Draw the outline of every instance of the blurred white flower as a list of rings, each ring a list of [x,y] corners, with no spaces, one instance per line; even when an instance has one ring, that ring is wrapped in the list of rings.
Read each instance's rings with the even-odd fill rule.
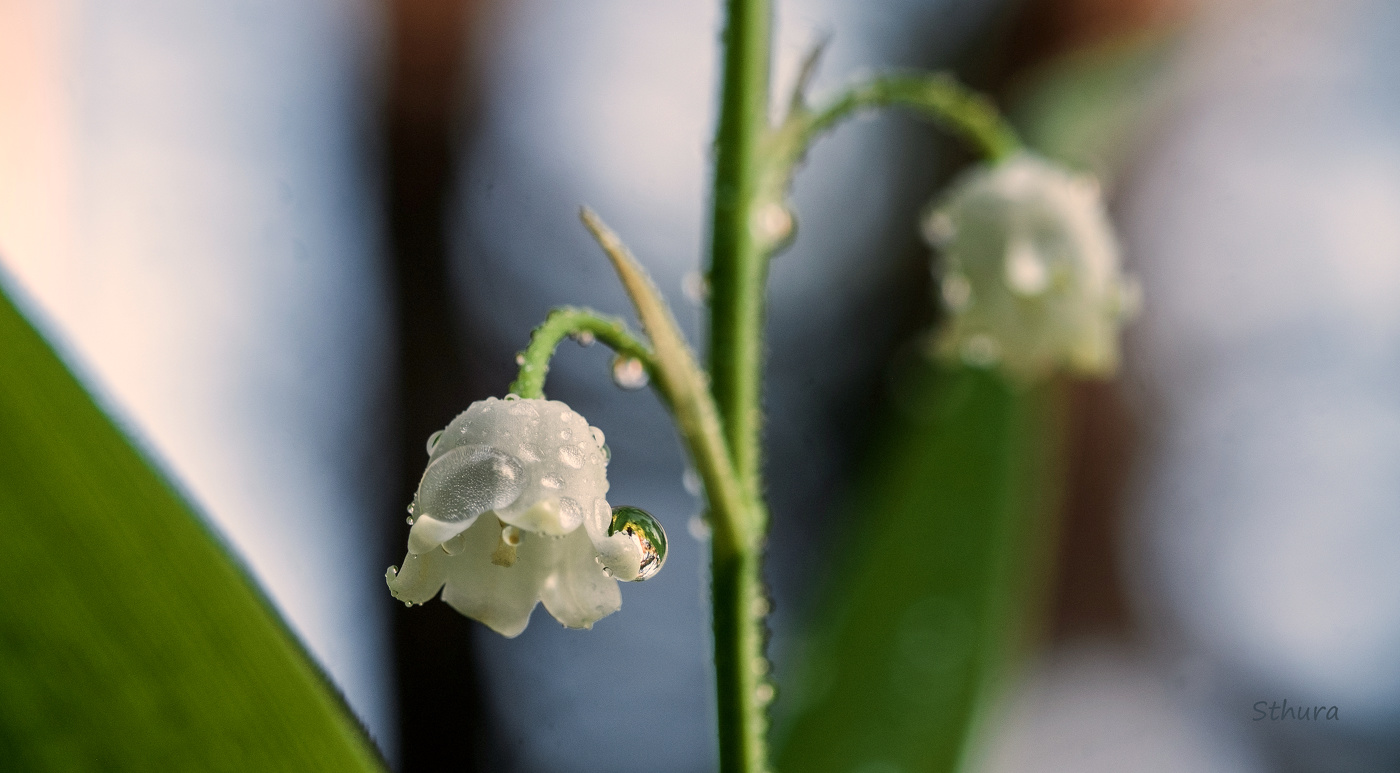
[[[978,366],[999,366],[1022,379],[1040,378],[1059,366],[1080,375],[1111,376],[1118,364],[1118,331],[1124,319],[1134,314],[1140,301],[1136,284],[1122,275],[1117,242],[1105,211],[1097,182],[1092,176],[1075,173],[1031,153],[1022,153],[994,165],[980,165],[963,174],[924,217],[925,238],[941,252],[940,293],[950,318],[936,340],[938,355]]]
[[[536,602],[543,602],[548,612],[567,627],[586,628],[621,607],[617,580],[642,580],[654,574],[666,556],[664,532],[645,511],[618,507],[617,518],[606,500],[608,454],[602,433],[560,401],[512,398],[477,401],[428,441],[429,462],[414,499],[407,556],[401,568],[391,567],[385,576],[393,596],[410,604],[426,602],[443,589],[442,599],[460,612],[511,638],[524,631]]]

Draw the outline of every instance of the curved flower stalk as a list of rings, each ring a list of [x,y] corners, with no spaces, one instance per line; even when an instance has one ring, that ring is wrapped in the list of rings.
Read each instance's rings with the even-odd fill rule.
[[[634,508],[619,508],[620,521],[606,500],[608,451],[603,433],[562,402],[513,396],[476,402],[428,441],[429,461],[410,510],[413,515],[406,559],[401,568],[391,567],[385,577],[393,595],[409,604],[426,602],[443,589],[443,601],[509,638],[523,632],[538,601],[566,627],[585,628],[620,608],[621,597],[615,580],[644,580],[658,570],[665,557],[665,535],[647,514]]]
[[[940,294],[949,318],[933,344],[938,357],[981,367],[998,366],[1025,384],[1061,368],[1076,375],[1111,376],[1118,364],[1118,330],[1139,306],[1137,284],[1122,274],[1118,245],[1107,217],[1097,182],[1092,176],[1076,173],[1026,151],[998,163],[975,166],[958,178],[927,213],[922,224],[926,239],[941,252]]]

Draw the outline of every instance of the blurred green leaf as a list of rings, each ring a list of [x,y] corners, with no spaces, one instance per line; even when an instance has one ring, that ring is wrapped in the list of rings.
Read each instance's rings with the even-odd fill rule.
[[[1179,48],[1180,30],[1174,27],[1154,28],[1115,38],[1089,48],[1077,50],[1044,64],[1022,77],[1010,100],[1009,117],[1028,145],[1050,158],[1096,173],[1103,182],[1111,184],[1131,159],[1133,148],[1153,116],[1165,103],[1167,93],[1163,76]]]
[[[375,771],[384,769],[373,746],[332,687],[236,563],[191,510],[94,403],[43,340],[0,293],[0,586],[0,769],[30,771],[137,770],[280,771]]]
[[[1061,434],[1063,390],[1059,384],[1022,392],[986,370],[948,369],[917,356],[898,370],[890,411],[872,437],[879,438],[855,483],[847,519],[855,532],[837,536],[835,580],[822,598],[794,672],[781,679],[779,770],[797,772],[949,771],[956,769],[967,735],[1005,664],[1009,648],[1025,631],[1029,576],[1038,576],[1056,491],[1055,447]]]

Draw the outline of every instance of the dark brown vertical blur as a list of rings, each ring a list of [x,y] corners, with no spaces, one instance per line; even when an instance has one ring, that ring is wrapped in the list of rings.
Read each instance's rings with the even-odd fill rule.
[[[1050,634],[1055,641],[1090,635],[1127,638],[1133,630],[1119,559],[1123,518],[1122,497],[1138,438],[1137,428],[1116,382],[1089,382],[1074,386],[1067,442],[1067,477],[1054,589],[1050,601]],[[1057,58],[1143,32],[1178,24],[1196,4],[1196,0],[1027,0],[1011,21],[997,66],[1002,84],[1011,84],[1026,73]]]
[[[454,149],[460,119],[470,117],[475,88],[465,47],[489,0],[388,0],[390,43],[385,167],[389,233],[396,293],[399,363],[400,431],[398,500],[405,505],[410,501],[425,463],[424,440],[471,401],[448,283],[448,214],[456,170]],[[471,622],[443,604],[434,603],[409,609],[396,605],[394,624],[403,772],[476,771],[499,768],[491,741],[492,720],[482,693],[472,649]],[[405,522],[396,534],[394,563],[401,560],[408,530]]]

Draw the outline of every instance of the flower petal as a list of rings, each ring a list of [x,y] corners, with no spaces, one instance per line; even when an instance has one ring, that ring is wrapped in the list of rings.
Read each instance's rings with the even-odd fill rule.
[[[408,549],[411,554],[421,555],[426,554],[470,527],[478,519],[474,516],[466,520],[453,522],[439,520],[427,515],[420,515],[415,519],[409,535]]]
[[[577,529],[557,542],[558,554],[554,562],[554,570],[545,580],[540,592],[540,597],[549,613],[566,627],[590,629],[594,622],[620,609],[621,596],[617,581],[604,572],[597,559],[598,555],[585,529]]]
[[[395,571],[392,567],[386,574],[386,581],[394,597],[407,603],[422,604],[435,596],[446,580],[446,570],[443,564],[449,558],[439,551],[431,551],[422,555],[408,554],[402,566]]]
[[[517,636],[527,627],[530,615],[540,596],[540,590],[553,567],[558,548],[556,540],[528,532],[522,535],[514,564],[507,567],[492,563],[492,555],[501,541],[501,525],[495,517],[486,515],[462,534],[460,550],[453,555],[433,554],[435,560],[445,564],[447,577],[442,599],[464,615],[480,621],[508,638]]]

